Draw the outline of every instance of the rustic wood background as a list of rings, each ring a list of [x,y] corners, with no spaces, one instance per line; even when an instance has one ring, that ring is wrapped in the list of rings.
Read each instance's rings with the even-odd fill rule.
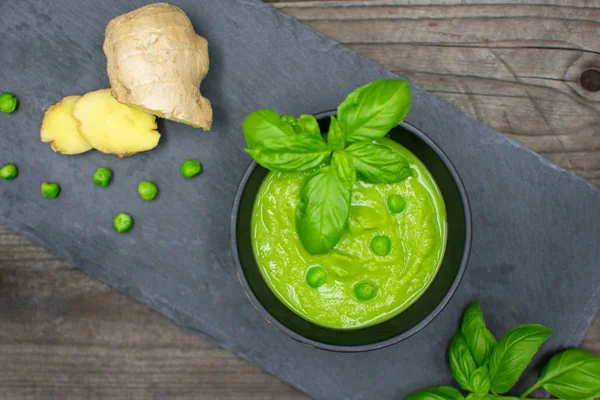
[[[445,99],[562,166],[600,186],[600,0],[467,0],[297,1],[285,2],[272,0],[273,6]],[[22,237],[0,226],[0,399],[305,399],[305,395],[209,342],[180,328],[156,313],[78,271]],[[581,346],[600,353],[600,318],[596,318]]]

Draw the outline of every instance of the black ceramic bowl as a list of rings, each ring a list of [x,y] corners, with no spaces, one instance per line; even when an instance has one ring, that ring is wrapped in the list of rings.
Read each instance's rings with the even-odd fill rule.
[[[390,132],[391,138],[412,151],[427,167],[435,179],[442,193],[446,205],[448,226],[446,251],[437,275],[427,291],[410,307],[395,317],[373,326],[354,330],[335,330],[319,326],[303,319],[286,307],[271,291],[264,280],[254,259],[251,241],[251,216],[256,195],[262,182],[268,171],[254,163],[248,169],[242,180],[235,198],[232,217],[232,239],[233,253],[239,279],[250,301],[268,322],[298,341],[321,349],[344,352],[370,351],[394,344],[411,336],[426,326],[441,312],[455,292],[463,276],[468,261],[471,244],[471,219],[470,208],[466,192],[457,172],[447,157],[431,139],[409,124],[404,123]],[[334,111],[316,115],[323,133],[327,131],[330,117]]]

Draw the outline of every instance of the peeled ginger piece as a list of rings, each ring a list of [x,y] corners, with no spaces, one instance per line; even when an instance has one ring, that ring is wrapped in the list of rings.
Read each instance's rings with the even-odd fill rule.
[[[79,131],[86,141],[96,149],[104,153],[117,155],[123,157],[152,149],[157,146],[161,135],[157,130],[156,117],[150,114],[120,103],[112,97],[110,89],[103,89],[85,94],[77,101],[73,110],[73,117],[80,122]]]
[[[80,133],[78,127],[79,123],[72,115],[75,104],[82,96],[67,96],[47,110],[44,116],[40,132],[41,142],[50,143],[51,148],[56,152],[67,155],[71,155],[80,154],[88,151],[93,148],[83,137]]]

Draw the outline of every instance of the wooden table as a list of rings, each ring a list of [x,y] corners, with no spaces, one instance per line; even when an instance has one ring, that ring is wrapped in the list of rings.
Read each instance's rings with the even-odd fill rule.
[[[305,1],[285,2],[273,0],[272,5],[452,103],[560,165],[600,186],[600,0],[457,0]],[[154,312],[78,271],[22,237],[0,227],[0,399],[301,399],[306,397],[284,383],[198,336],[191,334]],[[600,318],[596,318],[581,346],[600,353]]]

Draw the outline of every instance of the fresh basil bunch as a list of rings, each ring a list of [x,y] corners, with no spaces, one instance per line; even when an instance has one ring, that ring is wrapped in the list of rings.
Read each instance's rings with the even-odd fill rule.
[[[462,325],[451,342],[449,350],[449,364],[455,379],[461,388],[469,393],[466,397],[456,388],[449,386],[443,386],[424,389],[407,396],[405,400],[480,400],[519,399],[516,397],[502,396],[514,386],[540,346],[551,333],[550,329],[540,325],[520,325],[508,331],[498,342],[487,328],[480,309],[479,302],[475,301],[464,313]],[[567,349],[553,356],[545,366],[538,381],[519,398],[525,398],[536,389],[542,387],[552,395],[562,399],[575,400],[591,400],[600,396],[600,357],[587,351],[576,349]]]
[[[248,115],[243,124],[244,135],[248,147],[246,151],[262,166],[272,171],[283,172],[314,170],[301,189],[299,203],[296,214],[296,227],[302,244],[310,254],[327,254],[338,243],[347,225],[353,186],[356,180],[372,183],[397,183],[411,176],[412,171],[406,159],[393,149],[376,141],[387,135],[390,130],[402,122],[412,104],[409,85],[403,80],[377,80],[352,92],[338,108],[337,118],[332,116],[328,132],[324,138],[314,117],[310,115],[302,115],[298,118],[287,115],[280,116],[272,110],[258,110]]]

